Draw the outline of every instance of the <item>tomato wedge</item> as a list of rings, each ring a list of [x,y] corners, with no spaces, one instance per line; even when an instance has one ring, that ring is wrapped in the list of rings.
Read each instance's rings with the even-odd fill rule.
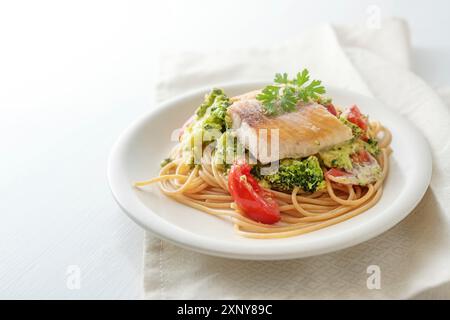
[[[353,162],[358,163],[367,163],[371,161],[370,157],[368,152],[364,150],[362,150],[358,152],[353,154],[351,157],[353,161]]]
[[[326,172],[326,175],[329,175],[334,177],[349,176],[350,174],[344,171],[340,170],[336,168],[332,168]]]
[[[337,111],[333,104],[329,103],[331,104],[329,104],[325,106],[329,112],[335,116],[337,116]]]
[[[363,115],[361,113],[359,109],[356,105],[352,105],[354,106],[350,107],[347,117],[347,120],[353,123],[358,126],[363,130],[365,131],[367,128],[367,118]]]
[[[271,193],[261,188],[256,180],[250,173],[251,168],[248,164],[244,163],[242,164],[234,164],[231,168],[228,179],[229,190],[237,206],[252,220],[266,224],[273,224],[279,221],[281,217],[278,205],[273,198]]]

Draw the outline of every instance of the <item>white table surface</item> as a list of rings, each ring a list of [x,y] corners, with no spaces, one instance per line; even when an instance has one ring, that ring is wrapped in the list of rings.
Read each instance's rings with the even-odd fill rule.
[[[367,6],[374,4],[379,6],[382,18],[393,15],[409,19],[412,33],[414,70],[432,85],[450,84],[449,1],[419,1],[293,1],[251,1],[161,1],[157,2],[111,1],[53,1],[12,1],[0,3],[0,213],[0,298],[139,298],[141,293],[143,231],[123,214],[112,199],[106,181],[106,162],[110,148],[119,134],[134,118],[152,108],[152,84],[156,76],[158,50],[215,49],[225,45],[232,48],[250,45],[265,45],[295,36],[305,28],[324,21],[339,23],[363,22],[367,17]],[[70,289],[67,283],[70,265],[80,269],[80,289]]]

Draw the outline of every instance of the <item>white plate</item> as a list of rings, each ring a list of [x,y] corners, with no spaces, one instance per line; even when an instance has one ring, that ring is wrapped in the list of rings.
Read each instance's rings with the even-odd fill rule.
[[[217,256],[245,259],[262,260],[291,259],[327,253],[355,245],[372,238],[388,230],[408,215],[418,203],[424,194],[431,178],[431,158],[429,148],[426,141],[418,130],[401,116],[386,108],[379,102],[370,98],[336,88],[328,88],[328,93],[337,105],[342,106],[357,104],[363,112],[369,114],[371,118],[379,120],[392,131],[393,139],[390,171],[384,186],[384,194],[378,203],[367,211],[347,221],[304,235],[282,239],[249,239],[240,237],[234,233],[231,223],[178,203],[163,195],[156,186],[150,188],[150,192],[137,190],[132,185],[133,181],[141,180],[157,175],[161,160],[165,158],[174,143],[170,139],[170,135],[173,130],[180,127],[202,101],[207,89],[195,91],[173,99],[162,104],[136,121],[120,136],[111,153],[109,161],[108,176],[110,187],[116,200],[121,207],[134,221],[157,236],[189,249]],[[220,85],[230,97],[247,92],[265,85],[261,82]]]

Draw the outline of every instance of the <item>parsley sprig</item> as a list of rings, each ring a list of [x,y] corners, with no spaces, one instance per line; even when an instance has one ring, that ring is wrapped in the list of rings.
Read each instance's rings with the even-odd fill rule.
[[[263,103],[264,112],[268,115],[277,115],[283,113],[295,111],[297,103],[300,101],[308,102],[319,98],[319,95],[326,93],[325,88],[321,85],[321,81],[317,80],[313,80],[309,82],[310,78],[308,70],[305,69],[301,72],[297,73],[296,77],[290,80],[287,73],[282,74],[278,73],[275,75],[274,84],[266,86],[256,98]]]

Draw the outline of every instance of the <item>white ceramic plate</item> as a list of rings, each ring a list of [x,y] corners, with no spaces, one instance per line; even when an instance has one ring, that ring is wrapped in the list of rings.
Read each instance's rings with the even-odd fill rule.
[[[379,120],[392,131],[393,139],[390,171],[384,187],[384,194],[378,203],[372,208],[356,217],[333,226],[300,236],[282,239],[249,239],[240,237],[234,233],[231,223],[178,203],[163,195],[156,186],[150,187],[150,191],[141,191],[132,187],[133,181],[142,180],[157,175],[161,160],[165,158],[174,143],[170,139],[171,132],[182,125],[202,101],[207,89],[195,91],[167,101],[135,121],[120,137],[112,150],[109,161],[108,176],[110,187],[117,202],[130,217],[144,228],[157,236],[183,247],[208,254],[233,258],[260,260],[290,259],[327,253],[355,245],[372,238],[388,230],[408,215],[418,203],[427,189],[431,175],[431,158],[429,149],[426,141],[418,130],[401,116],[388,109],[376,100],[340,89],[328,88],[328,93],[337,105],[342,106],[357,104],[363,112],[369,114],[371,118]],[[261,82],[220,85],[230,97],[264,86]]]

